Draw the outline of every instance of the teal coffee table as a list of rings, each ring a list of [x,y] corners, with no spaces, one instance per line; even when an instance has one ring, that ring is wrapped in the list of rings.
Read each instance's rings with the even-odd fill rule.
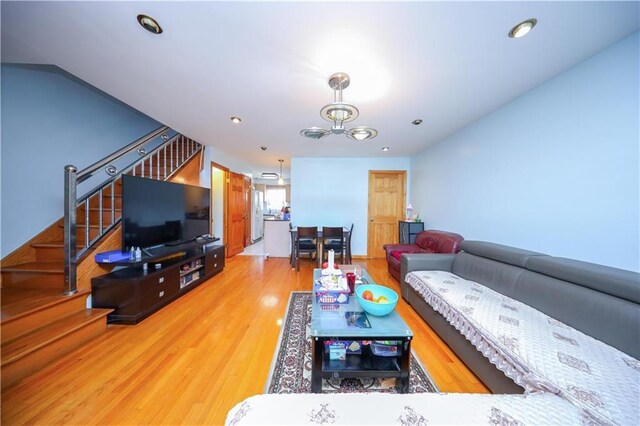
[[[364,313],[355,296],[351,295],[348,304],[334,305],[321,304],[314,299],[312,305],[311,329],[312,347],[312,392],[321,393],[323,378],[396,378],[396,388],[401,394],[408,391],[410,368],[409,370],[411,343],[413,333],[395,310],[386,316],[378,317]],[[363,282],[374,283],[364,269],[362,274]],[[321,276],[321,269],[314,269],[314,284]]]

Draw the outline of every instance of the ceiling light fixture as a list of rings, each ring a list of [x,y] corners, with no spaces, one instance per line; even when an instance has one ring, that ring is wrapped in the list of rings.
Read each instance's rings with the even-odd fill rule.
[[[141,14],[137,16],[138,23],[144,28],[154,34],[162,34],[163,30],[155,19],[147,15]]]
[[[419,125],[424,121],[421,119],[417,119],[413,121],[412,120],[412,124],[417,126],[418,125]]]
[[[236,116],[233,116],[229,119],[235,124],[239,124],[242,120],[241,118]]]
[[[334,92],[334,102],[324,106],[321,110],[320,114],[323,119],[333,123],[331,130],[318,127],[312,127],[304,129],[300,132],[300,135],[314,139],[319,139],[332,134],[344,134],[351,139],[361,141],[371,139],[376,137],[378,133],[375,129],[364,126],[360,126],[347,130],[344,127],[344,123],[350,122],[356,119],[359,115],[358,109],[354,106],[343,102],[342,95],[342,91],[348,87],[350,83],[350,77],[345,73],[335,73],[329,78],[328,83],[331,88]]]
[[[278,185],[284,185],[284,181],[282,173],[282,167],[284,160],[282,159],[277,160],[280,162],[280,174],[278,180]]]
[[[278,179],[278,175],[277,173],[267,172],[263,172],[261,176],[262,176],[263,179]]]
[[[382,148],[382,151],[385,152],[389,151],[390,148],[387,146],[386,146]]]
[[[531,18],[520,23],[513,27],[509,33],[509,38],[520,38],[524,36],[530,32],[538,22],[535,18]]]

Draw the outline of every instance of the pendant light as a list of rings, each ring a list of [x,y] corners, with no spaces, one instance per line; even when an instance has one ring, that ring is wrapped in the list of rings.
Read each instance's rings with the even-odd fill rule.
[[[280,162],[280,172],[278,180],[278,185],[283,185],[285,184],[282,173],[282,167],[284,160],[282,159],[277,160]]]

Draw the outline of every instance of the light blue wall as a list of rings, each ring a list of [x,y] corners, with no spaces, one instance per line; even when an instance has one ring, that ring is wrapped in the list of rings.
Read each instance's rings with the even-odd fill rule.
[[[81,169],[87,166],[160,126],[156,121],[61,70],[54,66],[9,65],[3,64],[1,68],[1,169],[1,203],[1,244],[2,256],[5,256],[58,219],[63,216],[63,167],[71,163]]]
[[[640,120],[639,97],[639,37],[637,33],[545,83],[500,109],[422,152],[411,163],[414,206],[422,212],[427,228],[450,230],[462,234],[466,239],[485,240],[635,271],[640,270],[639,227],[640,216],[639,207]]]
[[[410,158],[392,157],[389,158],[292,158],[291,167],[291,193],[292,223],[296,226],[349,226],[354,222],[354,233],[352,237],[352,254],[357,255],[367,255],[368,170],[407,170],[407,200],[410,200]]]

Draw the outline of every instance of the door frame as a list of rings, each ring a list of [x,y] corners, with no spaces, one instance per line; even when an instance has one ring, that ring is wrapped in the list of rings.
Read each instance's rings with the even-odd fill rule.
[[[223,244],[225,248],[225,257],[227,257],[228,249],[227,251],[228,245],[228,193],[230,180],[229,175],[230,169],[213,161],[210,161],[210,185],[212,195],[213,193],[213,174],[211,171],[212,168],[216,168],[223,171],[224,180],[223,191]]]
[[[245,193],[245,228],[244,247],[246,247],[252,243],[252,239],[251,237],[253,225],[251,218],[252,216],[252,209],[253,181],[251,177],[245,175],[244,187]]]
[[[400,216],[396,219],[402,220],[404,215],[404,211],[406,203],[407,191],[407,170],[368,170],[368,190],[367,203],[368,201],[367,212],[367,259],[373,259],[373,254],[370,245],[370,239],[372,230],[371,226],[372,220],[373,222],[371,209],[372,205],[371,201],[372,185],[372,174],[390,174],[401,175],[403,180],[402,197],[401,201]],[[398,232],[395,233],[397,239]],[[398,241],[392,241],[391,243],[396,242]]]

